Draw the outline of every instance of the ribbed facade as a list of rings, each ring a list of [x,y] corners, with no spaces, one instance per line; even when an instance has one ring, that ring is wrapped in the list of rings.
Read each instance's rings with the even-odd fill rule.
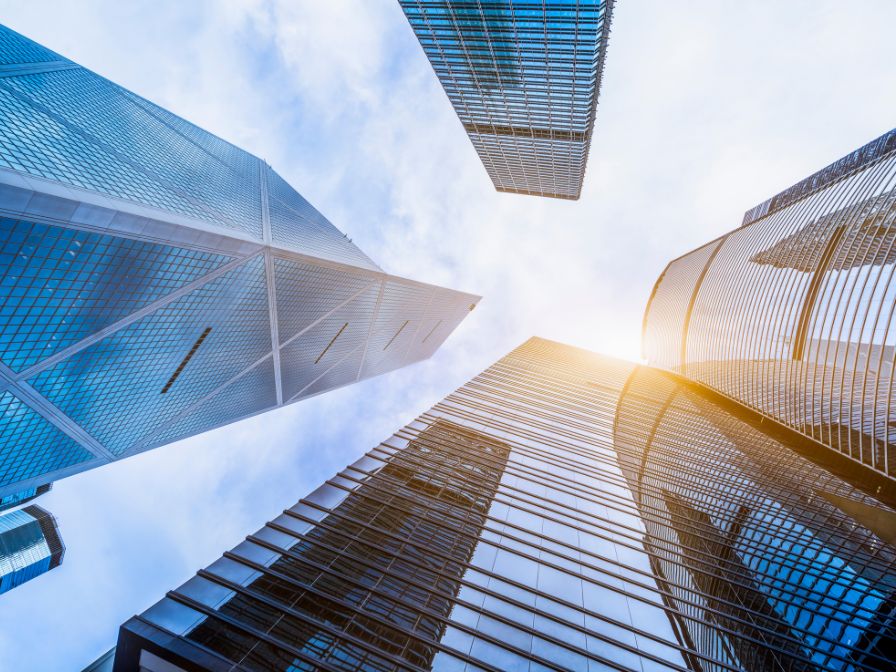
[[[591,140],[613,4],[613,0],[566,0],[545,2],[526,0],[473,1],[465,0],[399,0],[410,23],[495,186],[498,191],[570,199],[579,199]]]
[[[478,297],[386,274],[263,161],[10,30],[0,26],[0,446],[0,498],[429,357],[478,301]]]
[[[6,592],[60,565],[65,551],[55,519],[50,513],[38,506],[30,506],[4,514],[0,518],[0,593]]]
[[[629,377],[614,419],[614,446],[644,526],[643,544],[679,637],[689,650],[686,661],[693,670],[889,670],[896,647],[896,511],[797,454],[791,442],[774,437],[761,422],[747,420],[735,407],[714,404],[695,386],[647,367],[637,367]]]
[[[657,281],[644,320],[644,354],[649,364],[678,372],[779,421],[886,476],[896,478],[896,413],[893,380],[896,346],[896,131],[891,131],[746,213],[743,226],[671,262]]]
[[[893,654],[896,575],[895,512],[796,454],[790,446],[663,372],[610,359],[548,341],[531,339],[295,505],[145,612],[121,626],[114,670],[156,669],[211,670],[844,670],[885,670]]]

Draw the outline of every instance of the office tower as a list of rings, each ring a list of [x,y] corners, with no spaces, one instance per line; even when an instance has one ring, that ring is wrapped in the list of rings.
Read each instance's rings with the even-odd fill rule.
[[[767,434],[768,425],[720,404],[703,389],[662,371],[618,361],[545,340],[531,339],[428,411],[120,629],[114,671],[176,672],[180,670],[701,670],[885,670],[894,653],[896,558],[892,508],[793,452],[787,438]]]
[[[8,29],[0,28],[0,449],[0,498],[429,357],[476,303],[478,297],[389,275],[375,264],[263,161]]]
[[[498,191],[577,200],[580,196],[593,128],[614,0],[564,0],[546,3],[521,0],[485,0],[477,3],[458,0],[400,0],[401,6],[495,186]]]
[[[888,505],[798,454],[803,438],[795,433],[786,440],[760,418],[734,405],[709,402],[700,388],[654,370],[638,367],[630,377],[616,410],[613,443],[645,528],[643,542],[675,628],[688,647],[688,667],[698,670],[887,670],[896,650],[896,511],[892,508],[894,489],[887,491]]]
[[[742,226],[671,262],[658,279],[645,317],[644,354],[649,364],[678,372],[785,424],[888,479],[896,478],[896,408],[893,383],[896,331],[896,129],[862,147],[747,212]]]
[[[32,505],[25,508],[0,515],[0,595],[60,565],[65,551],[59,533],[56,522],[52,515],[40,507]]]
[[[0,512],[16,507],[33,500],[52,489],[52,484],[43,485],[24,489],[24,490],[0,497]]]

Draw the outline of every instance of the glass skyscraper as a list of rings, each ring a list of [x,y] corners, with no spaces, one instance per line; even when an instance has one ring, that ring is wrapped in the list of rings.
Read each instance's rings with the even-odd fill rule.
[[[478,297],[386,274],[263,161],[5,27],[0,29],[0,498],[13,497],[63,477],[429,357],[475,305]]]
[[[894,129],[747,212],[742,226],[671,262],[657,281],[645,318],[644,355],[649,363],[682,374],[783,423],[886,478],[896,479],[896,394],[893,374],[896,352],[896,136]]]
[[[120,629],[114,671],[286,670],[749,670],[888,670],[896,652],[896,510],[802,456],[785,433],[671,373],[603,357],[543,339],[531,339],[402,429]]]
[[[591,140],[614,0],[563,0],[547,2],[528,0],[400,0],[401,6],[495,186],[498,191],[568,199],[579,199]]]
[[[33,487],[1,497],[0,498],[0,512],[19,506],[34,499],[47,492],[52,488],[52,484],[48,484],[40,486]]]
[[[52,515],[40,507],[34,505],[0,515],[0,593],[6,592],[60,565],[62,561],[65,550],[61,540],[56,522]]]

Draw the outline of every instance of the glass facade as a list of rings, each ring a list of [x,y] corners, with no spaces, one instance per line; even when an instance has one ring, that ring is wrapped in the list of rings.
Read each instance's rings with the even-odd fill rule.
[[[790,445],[665,372],[602,357],[549,341],[533,338],[402,429],[120,629],[114,669],[217,670],[749,670],[886,670],[894,654],[896,622],[896,511],[801,457]]]
[[[65,551],[54,517],[39,506],[30,506],[0,515],[0,593],[6,592],[60,565]]]
[[[644,355],[650,364],[680,373],[785,424],[886,477],[896,477],[896,413],[893,377],[896,347],[896,129],[888,133],[747,212],[741,227],[671,262],[656,283],[644,320]]]
[[[0,487],[0,502],[64,476],[429,357],[479,300],[476,296],[387,275],[263,161],[0,25]]]
[[[528,0],[487,0],[473,3],[461,0],[400,0],[401,6],[495,186],[498,191],[570,199],[579,199],[590,145],[613,6],[613,0],[567,0],[547,2]]]
[[[0,512],[16,507],[33,500],[41,495],[46,493],[52,488],[52,484],[47,484],[42,486],[27,488],[19,492],[10,494],[0,498]]]
[[[681,639],[707,659],[692,662],[703,670],[885,670],[896,651],[896,511],[798,455],[787,442],[764,434],[761,423],[747,422],[701,395],[699,389],[651,369],[638,367],[629,377],[615,417],[614,440],[620,464],[636,501],[645,530],[643,541]]]

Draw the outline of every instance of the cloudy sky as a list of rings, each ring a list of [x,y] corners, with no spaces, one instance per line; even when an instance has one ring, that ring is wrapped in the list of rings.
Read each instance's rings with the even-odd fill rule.
[[[350,461],[533,334],[632,359],[638,357],[642,311],[654,281],[668,260],[738,225],[744,210],[893,127],[896,106],[896,3],[891,0],[690,0],[621,0],[616,9],[590,162],[580,202],[496,194],[395,0],[59,0],[0,0],[0,20],[13,28],[262,157],[388,271],[481,294],[486,298],[431,361],[61,481],[41,503],[57,515],[68,550],[62,567],[0,598],[0,668],[12,670],[78,670],[113,645],[119,623],[140,612]]]

